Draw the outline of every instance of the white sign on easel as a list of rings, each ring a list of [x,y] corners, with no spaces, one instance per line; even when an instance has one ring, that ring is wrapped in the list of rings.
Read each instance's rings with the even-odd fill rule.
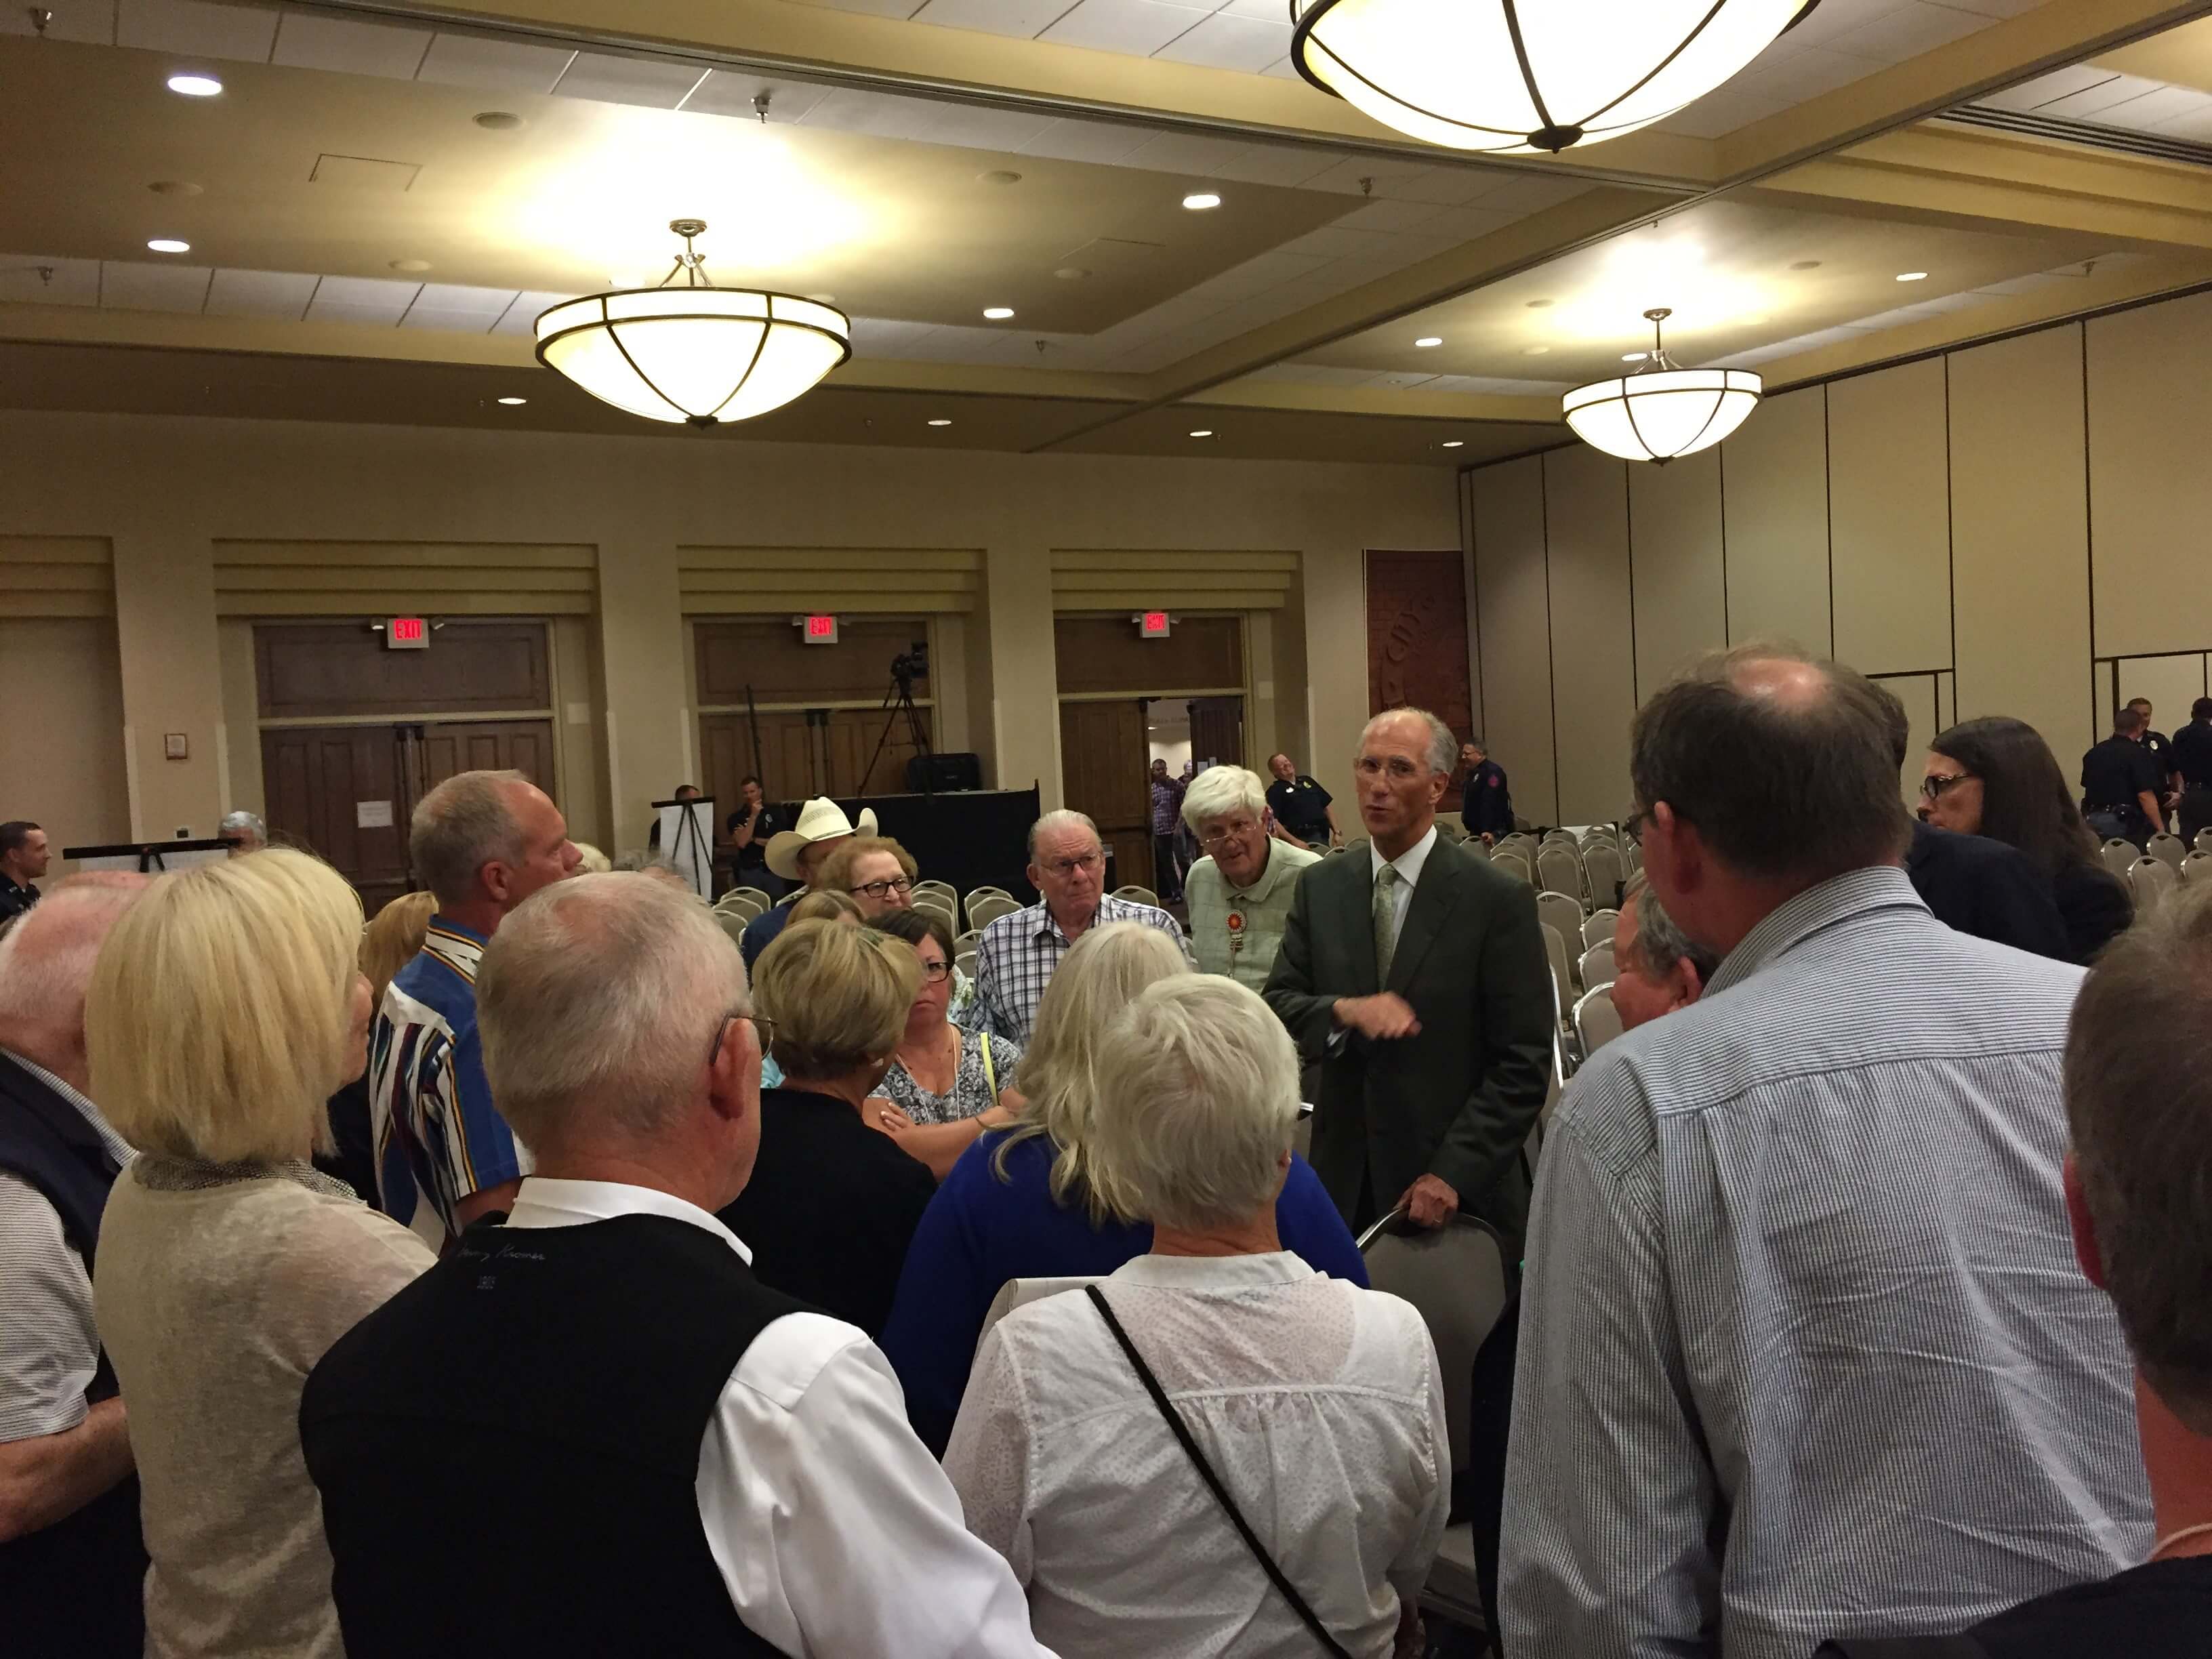
[[[659,815],[660,854],[684,875],[699,897],[706,901],[713,896],[714,801],[710,798],[653,802]]]

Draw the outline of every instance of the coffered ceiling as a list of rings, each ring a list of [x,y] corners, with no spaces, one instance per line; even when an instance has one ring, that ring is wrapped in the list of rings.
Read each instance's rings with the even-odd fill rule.
[[[494,3],[248,3],[244,0],[53,0],[42,38],[26,8],[0,9],[0,404],[614,430],[676,441],[774,440],[1459,464],[1562,441],[1557,395],[1650,343],[1643,310],[1665,304],[1676,359],[1756,366],[1777,386],[2212,279],[2211,0],[1826,0],[1733,82],[1650,131],[1548,158],[1473,159],[1411,143],[1294,77],[1284,0],[505,0]],[[596,404],[534,363],[531,319],[562,297],[665,273],[676,216],[707,219],[700,246],[716,277],[830,297],[854,318],[854,357],[821,391],[778,415],[708,435],[647,426]],[[164,84],[179,72],[220,79],[219,97],[180,98]]]

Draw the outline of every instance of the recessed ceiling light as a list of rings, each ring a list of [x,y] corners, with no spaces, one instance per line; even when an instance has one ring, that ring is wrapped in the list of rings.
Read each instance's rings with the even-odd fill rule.
[[[1444,441],[1440,447],[1445,449],[1454,449],[1463,447],[1463,441]]]
[[[472,118],[474,124],[485,130],[496,131],[514,131],[526,125],[525,118],[514,112],[502,111],[488,111],[478,113]]]
[[[1789,268],[1792,270],[1803,271],[1820,268],[1822,262],[1817,259],[1808,259],[1792,263]]]
[[[953,423],[949,418],[939,417],[928,420],[927,423],[930,428],[944,428],[948,427]]]
[[[1649,354],[1641,351],[1622,354],[1621,362],[1632,363],[1644,362],[1647,358]]]
[[[1441,337],[1430,336],[1417,338],[1414,343],[1417,349],[1425,349],[1440,347],[1443,343]]]
[[[428,261],[416,258],[408,258],[390,261],[390,269],[405,273],[419,273],[429,270],[432,267]]]
[[[506,406],[523,406],[529,401],[525,398],[518,396],[504,396],[496,399],[497,404]]]
[[[190,252],[190,244],[184,240],[168,238],[155,238],[149,240],[146,246],[150,251],[165,254],[179,254]]]
[[[1909,283],[1925,280],[1929,274],[1924,271],[1913,271],[1898,274],[1895,280],[1900,283]]]
[[[1542,345],[1536,345],[1523,349],[1522,355],[1533,357],[1547,355],[1551,348]]]
[[[148,188],[155,193],[166,196],[196,197],[204,193],[204,187],[197,183],[174,180],[160,180],[149,183]]]
[[[1208,191],[1201,191],[1186,195],[1182,200],[1182,205],[1184,209],[1194,211],[1206,210],[1217,208],[1221,204],[1222,198],[1218,194]]]
[[[191,97],[211,97],[220,94],[223,89],[222,82],[211,76],[195,74],[179,74],[168,77],[166,83],[169,89],[181,95]]]
[[[1536,309],[1550,308],[1555,302],[1549,299],[1537,299],[1526,302],[1527,308]]]
[[[1089,277],[1092,274],[1088,268],[1070,266],[1056,269],[1053,274],[1056,278],[1066,281],[1079,281]]]
[[[987,320],[1005,320],[1012,319],[1016,314],[1012,307],[1002,306],[995,306],[984,308],[982,314]]]
[[[1194,439],[1203,439],[1213,437],[1214,434],[1212,429],[1202,428],[1190,431],[1188,435]]]
[[[1020,182],[1023,176],[1020,173],[1010,170],[998,169],[986,172],[978,176],[980,181],[1000,185],[1010,185]]]

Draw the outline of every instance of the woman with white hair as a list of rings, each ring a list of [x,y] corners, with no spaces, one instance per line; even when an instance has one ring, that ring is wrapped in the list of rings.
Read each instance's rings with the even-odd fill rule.
[[[1279,949],[1299,875],[1322,855],[1273,836],[1265,788],[1257,775],[1240,767],[1214,766],[1194,777],[1183,797],[1182,815],[1205,855],[1189,868],[1185,883],[1193,951],[1200,971],[1234,978],[1257,993],[1263,988]]]
[[[1000,1288],[1009,1279],[1105,1274],[1152,1247],[1152,1223],[1092,1180],[1091,1119],[1097,1079],[1115,1017],[1146,986],[1192,976],[1180,947],[1164,933],[1143,923],[1121,922],[1085,932],[1052,975],[1014,1081],[1025,1103],[1021,1120],[1009,1131],[986,1133],[961,1156],[939,1188],[912,1239],[881,1346],[900,1376],[915,1430],[933,1449],[942,1449],[957,1410],[986,1314]],[[1365,1268],[1345,1223],[1305,1160],[1293,1158],[1276,1207],[1285,1245],[1318,1271],[1365,1285]]]
[[[1115,1020],[1098,1057],[1085,1178],[1110,1209],[1150,1221],[1151,1248],[1088,1291],[1050,1296],[1007,1314],[985,1338],[944,1460],[972,1531],[1004,1554],[1029,1593],[1035,1633],[1064,1659],[1115,1659],[1128,1654],[1385,1656],[1415,1645],[1417,1596],[1447,1523],[1450,1461],[1437,1358],[1420,1314],[1400,1298],[1322,1277],[1284,1247],[1277,1223],[1297,1103],[1297,1063],[1287,1033],[1254,993],[1220,977],[1156,981]]]
[[[93,1093],[115,1128],[142,1152],[116,1182],[103,1222],[94,1289],[99,1331],[126,1398],[150,1566],[144,1589],[149,1659],[197,1655],[336,1659],[343,1651],[319,1498],[306,1468],[296,1423],[305,1376],[334,1342],[435,1260],[412,1232],[368,1207],[309,1161],[331,1137],[325,1102],[364,1066],[371,1001],[356,957],[362,922],[358,898],[336,871],[302,852],[275,848],[161,878],[118,921],[102,947],[87,996],[85,1026]]]

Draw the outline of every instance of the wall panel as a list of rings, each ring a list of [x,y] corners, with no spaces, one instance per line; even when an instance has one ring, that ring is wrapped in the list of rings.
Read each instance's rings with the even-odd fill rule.
[[[1540,823],[1559,822],[1546,542],[1544,457],[1532,457],[1483,470],[1474,474],[1472,503],[1480,633],[1479,653],[1488,752],[1509,772],[1518,815]]]
[[[1957,620],[1957,704],[1962,718],[2003,713],[2027,720],[2043,732],[2064,766],[2092,741],[2087,672],[2090,637],[2081,331],[2069,325],[1952,354],[1949,359],[1954,567]]]
[[[1716,447],[1661,466],[1629,465],[1629,508],[1634,599],[1634,632],[1638,704],[1699,655],[1727,643],[1726,550],[1722,507],[1720,451]]]
[[[1730,641],[1786,640],[1825,654],[1832,639],[1824,393],[1818,386],[1768,399],[1720,449],[1727,554],[1728,625]]]
[[[1833,559],[1833,637],[1835,656],[1870,675],[1948,668],[1952,658],[1949,492],[1944,361],[1938,358],[1836,382],[1828,387],[1829,514]]]
[[[1558,732],[1558,814],[1563,821],[1577,823],[1610,821],[1627,815],[1628,734],[1637,704],[1636,651],[1632,604],[1626,463],[1582,446],[1545,457],[1553,713]]]
[[[117,842],[131,839],[124,739],[125,728],[116,624],[112,617],[0,617],[0,706],[15,713],[0,723],[0,777],[6,786],[0,816],[27,818],[44,826],[53,848]],[[57,877],[75,867],[57,859],[52,872]]]
[[[2148,697],[2154,704],[2153,727],[2171,735],[2189,721],[2191,706],[2197,699],[2212,694],[2212,684],[2207,684],[2207,658],[2202,652],[2124,659],[2118,663],[2117,702],[2122,703],[2137,697]]]

